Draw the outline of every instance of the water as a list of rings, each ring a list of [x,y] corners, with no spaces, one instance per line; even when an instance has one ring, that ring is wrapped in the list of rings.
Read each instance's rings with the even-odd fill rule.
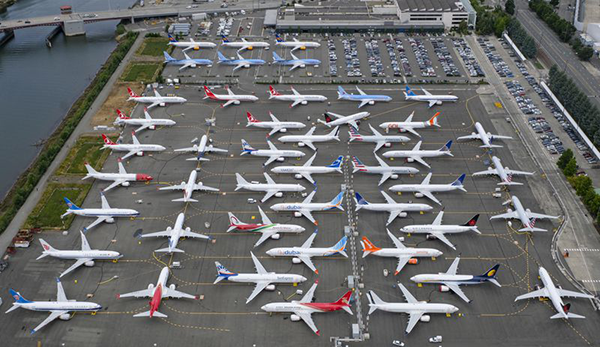
[[[21,173],[29,166],[41,149],[33,145],[41,139],[46,139],[59,124],[73,103],[82,93],[115,47],[114,31],[118,21],[108,21],[94,24],[86,24],[86,36],[66,38],[62,33],[54,38],[51,50],[45,44],[45,37],[55,27],[40,27],[15,31],[15,38],[0,49],[0,138],[3,144],[0,154],[0,199],[4,196]],[[0,21],[46,15],[59,15],[61,5],[72,5],[75,12],[90,12],[111,9],[127,8],[134,0],[89,1],[72,4],[65,0],[19,0],[16,4],[8,8],[7,12],[0,14]]]

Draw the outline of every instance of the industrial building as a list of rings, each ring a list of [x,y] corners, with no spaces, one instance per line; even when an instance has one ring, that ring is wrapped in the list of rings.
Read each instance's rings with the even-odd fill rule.
[[[446,30],[457,27],[462,21],[466,21],[469,29],[475,29],[476,23],[476,12],[468,0],[462,0],[458,1],[452,0],[395,0],[397,11],[397,16],[402,24],[414,26],[433,25],[442,23]]]

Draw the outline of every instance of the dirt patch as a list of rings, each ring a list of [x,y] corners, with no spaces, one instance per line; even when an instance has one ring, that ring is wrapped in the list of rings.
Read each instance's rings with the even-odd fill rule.
[[[135,106],[135,102],[126,100],[130,97],[127,91],[128,86],[134,90],[140,90],[140,83],[135,83],[117,82],[110,91],[109,95],[104,103],[93,117],[91,121],[92,126],[102,125],[111,126],[116,117],[115,109],[120,109],[124,114],[129,115]]]

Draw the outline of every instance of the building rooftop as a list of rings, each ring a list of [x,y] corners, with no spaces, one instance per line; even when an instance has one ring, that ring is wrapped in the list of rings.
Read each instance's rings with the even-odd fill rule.
[[[396,0],[396,4],[401,11],[408,12],[426,12],[430,12],[434,11],[439,12],[459,12],[464,11],[464,4],[459,0]]]

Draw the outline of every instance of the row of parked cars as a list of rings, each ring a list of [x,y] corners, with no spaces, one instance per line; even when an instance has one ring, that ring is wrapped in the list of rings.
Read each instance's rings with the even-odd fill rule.
[[[506,77],[513,78],[514,74],[509,67],[505,61],[499,55],[495,53],[496,49],[492,43],[486,38],[478,38],[477,40],[484,52],[487,57],[500,77]]]
[[[391,63],[391,66],[393,70],[393,74],[395,77],[399,77],[403,74],[401,74],[400,65],[398,61],[398,56],[396,53],[394,45],[391,39],[386,39],[383,41],[386,46]]]
[[[379,48],[378,41],[375,39],[365,40],[365,49],[366,47],[368,61],[372,77],[382,77],[386,76],[381,59],[380,49]]]
[[[329,74],[332,76],[337,76],[337,56],[335,48],[335,43],[333,39],[328,39],[328,44],[327,42],[329,57]]]
[[[461,58],[463,62],[465,67],[469,73],[470,77],[484,77],[485,75],[472,50],[466,41],[462,38],[453,38],[452,41],[455,48],[458,54]]]
[[[438,77],[433,67],[431,60],[428,55],[427,50],[421,39],[416,39],[409,36],[408,40],[415,55],[418,64],[420,69],[421,76],[426,77]]]
[[[430,39],[434,49],[434,52],[439,60],[444,72],[447,77],[460,77],[461,75],[453,60],[452,56],[447,47],[445,43],[443,38],[438,37]]]
[[[344,48],[344,53],[346,65],[347,73],[347,77],[361,77],[362,75],[360,68],[360,61],[357,55],[357,44],[356,39],[352,38],[350,39],[346,39],[342,40]]]
[[[222,18],[220,18],[216,35],[219,37],[222,36],[228,36],[230,33],[234,18],[230,17],[226,18],[228,19]]]
[[[517,102],[518,106],[523,113],[529,115],[534,114],[538,115],[542,113],[537,106],[533,103],[532,99],[526,96],[525,90],[521,84],[517,81],[505,81],[504,83],[510,93],[515,99]]]
[[[551,154],[562,154],[565,150],[562,142],[558,136],[554,133],[549,124],[544,117],[531,117],[527,120],[529,124],[536,133],[541,133],[540,140],[544,146],[549,152]]]
[[[413,75],[408,58],[401,39],[397,38],[394,41],[396,48],[398,52],[398,56],[402,65],[405,77],[412,77]]]

